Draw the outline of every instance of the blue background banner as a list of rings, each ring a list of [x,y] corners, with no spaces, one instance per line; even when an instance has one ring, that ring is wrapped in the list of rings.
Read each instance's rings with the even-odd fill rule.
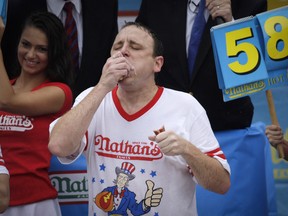
[[[141,3],[141,0],[119,0],[119,11],[138,11]]]
[[[1,16],[4,23],[5,24],[6,24],[7,18],[7,6],[8,0],[0,0],[0,16]]]

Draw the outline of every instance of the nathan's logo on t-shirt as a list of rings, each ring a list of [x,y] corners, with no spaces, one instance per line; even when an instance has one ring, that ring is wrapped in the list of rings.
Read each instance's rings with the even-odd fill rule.
[[[161,151],[158,147],[156,143],[152,142],[142,141],[137,142],[135,141],[132,142],[128,140],[126,141],[122,140],[121,142],[116,142],[111,140],[107,137],[103,137],[102,135],[98,135],[96,136],[95,137],[95,152],[99,155],[108,157],[115,158],[130,160],[150,160],[150,161],[159,159],[163,157],[163,155]]]
[[[52,184],[56,189],[58,193],[58,197],[60,204],[77,203],[87,203],[88,201],[88,182],[86,176],[86,171],[72,171],[66,170],[68,171],[50,172],[49,174],[51,181]]]
[[[1,115],[0,118],[0,130],[3,131],[17,131],[22,132],[27,130],[31,130],[33,127],[33,125],[31,121],[28,117],[24,116],[17,116],[5,115]]]

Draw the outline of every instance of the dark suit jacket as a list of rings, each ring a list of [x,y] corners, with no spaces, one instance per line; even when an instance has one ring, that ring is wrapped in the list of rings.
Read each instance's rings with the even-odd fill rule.
[[[227,102],[223,101],[222,91],[218,88],[218,84],[213,53],[210,35],[210,28],[217,23],[210,18],[207,22],[197,56],[192,78],[189,78],[186,50],[186,28],[187,4],[188,0],[142,0],[140,10],[136,21],[141,22],[155,31],[163,43],[164,47],[164,64],[160,74],[159,72],[156,77],[157,84],[174,89],[186,92],[192,92],[193,96],[197,99],[206,110],[213,129],[215,131],[249,127],[253,117],[253,105],[249,97],[245,97],[235,100]],[[267,4],[266,0],[232,0],[232,8],[234,19],[263,12],[267,9]]]
[[[74,96],[76,96],[82,91],[91,86],[94,86],[99,80],[102,72],[102,68],[110,54],[110,50],[116,35],[118,32],[118,0],[101,1],[91,0],[82,0],[83,22],[83,44],[82,57],[80,71],[77,75],[75,83],[75,87],[73,87]],[[15,74],[17,58],[17,47],[23,24],[26,18],[30,13],[38,10],[47,11],[46,0],[9,0],[7,16],[7,23],[1,46],[3,51],[5,65],[9,75],[11,77]]]

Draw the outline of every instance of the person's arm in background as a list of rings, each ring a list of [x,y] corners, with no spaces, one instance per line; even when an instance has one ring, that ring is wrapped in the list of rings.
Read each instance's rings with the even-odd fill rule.
[[[265,132],[268,139],[271,145],[275,148],[276,148],[278,144],[282,144],[284,152],[284,159],[287,160],[288,160],[288,141],[284,139],[283,132],[280,126],[276,125],[268,125]]]
[[[10,184],[9,179],[10,181],[10,177],[8,174],[8,172],[5,166],[2,165],[4,165],[4,161],[2,157],[2,152],[0,147],[0,213],[3,213],[8,208],[10,199]],[[1,36],[0,36],[2,39],[2,32],[1,30]],[[0,51],[1,53],[1,48]],[[1,20],[2,22],[2,19]]]
[[[2,154],[1,147],[0,148],[0,213],[2,213],[8,208],[10,199],[10,181],[9,183],[10,178],[9,173],[5,165]]]
[[[9,205],[10,195],[9,174],[0,174],[0,213],[2,213],[7,209]]]

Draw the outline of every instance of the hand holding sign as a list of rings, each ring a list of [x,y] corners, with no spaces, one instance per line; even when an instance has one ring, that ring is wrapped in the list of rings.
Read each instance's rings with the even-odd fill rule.
[[[268,102],[270,115],[272,123],[272,124],[277,125],[279,125],[278,119],[276,113],[275,107],[274,105],[273,98],[271,90],[267,90],[266,93],[266,97]],[[280,158],[284,158],[285,155],[284,154],[283,146],[282,145],[284,144],[279,144],[276,146],[279,157]]]

